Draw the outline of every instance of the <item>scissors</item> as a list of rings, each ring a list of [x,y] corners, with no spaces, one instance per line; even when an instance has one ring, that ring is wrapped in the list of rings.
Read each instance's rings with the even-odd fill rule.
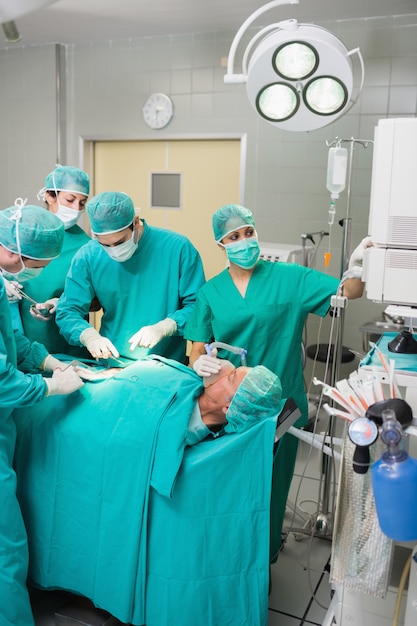
[[[50,304],[45,307],[41,308],[38,308],[39,303],[35,300],[26,294],[23,290],[18,287],[15,286],[15,290],[18,292],[21,297],[27,300],[32,303],[31,309],[43,316],[46,317],[50,315],[50,310],[54,306]]]

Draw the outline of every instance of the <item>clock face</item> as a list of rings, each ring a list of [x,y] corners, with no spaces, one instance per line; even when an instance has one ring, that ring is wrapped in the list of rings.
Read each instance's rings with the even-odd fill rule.
[[[148,126],[153,129],[160,129],[165,127],[169,123],[173,116],[174,109],[172,100],[168,95],[161,93],[154,93],[149,96],[143,107],[143,119]]]

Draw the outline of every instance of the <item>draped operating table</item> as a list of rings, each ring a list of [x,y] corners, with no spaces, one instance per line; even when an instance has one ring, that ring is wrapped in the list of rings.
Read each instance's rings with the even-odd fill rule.
[[[188,367],[159,360],[151,364],[140,361],[102,382],[88,382],[77,394],[47,398],[34,407],[15,411],[17,430],[16,463],[19,497],[27,529],[30,554],[29,580],[32,585],[47,589],[63,589],[83,596],[121,621],[135,625],[162,626],[177,624],[184,626],[258,626],[267,624],[269,568],[269,512],[274,438],[277,425],[277,417],[264,420],[242,433],[207,439],[194,446],[185,446],[184,441],[190,415],[202,387],[201,379]],[[294,422],[299,412],[295,411],[288,420],[288,426]],[[284,401],[277,412],[284,415]]]

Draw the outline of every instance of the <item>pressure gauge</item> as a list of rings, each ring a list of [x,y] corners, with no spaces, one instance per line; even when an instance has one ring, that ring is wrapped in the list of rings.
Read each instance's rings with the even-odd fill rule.
[[[363,447],[372,445],[376,440],[378,436],[378,427],[373,421],[365,417],[359,417],[352,421],[349,426],[348,433],[351,440],[355,445]]]
[[[376,440],[378,436],[378,427],[373,421],[366,417],[359,417],[352,421],[349,426],[348,433],[351,440],[356,446],[353,456],[353,470],[358,474],[366,474],[370,464],[370,455],[369,448]]]
[[[161,129],[168,125],[172,118],[174,113],[174,108],[172,99],[167,95],[163,93],[154,93],[149,96],[144,105],[142,110],[143,112],[143,119],[148,126],[153,129]]]

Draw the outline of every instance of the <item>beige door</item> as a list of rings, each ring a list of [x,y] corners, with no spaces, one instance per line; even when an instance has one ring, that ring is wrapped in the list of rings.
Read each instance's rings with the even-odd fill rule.
[[[167,228],[186,235],[201,253],[207,279],[225,268],[225,254],[214,243],[211,226],[211,216],[221,205],[229,203],[240,203],[240,189],[241,139],[236,139],[208,140],[105,141],[94,142],[94,194],[106,191],[124,191],[132,197],[136,207],[140,207],[140,215],[151,225]],[[182,201],[180,209],[170,208],[151,208],[151,172],[173,172],[181,174]]]

